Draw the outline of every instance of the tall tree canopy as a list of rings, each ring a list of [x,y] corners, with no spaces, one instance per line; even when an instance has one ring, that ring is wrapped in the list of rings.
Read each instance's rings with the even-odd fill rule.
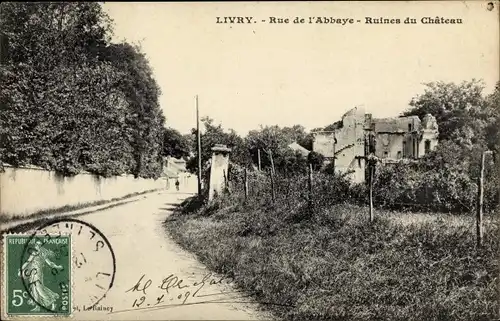
[[[307,158],[288,147],[291,143],[296,142],[311,151],[312,147],[312,136],[306,133],[305,128],[300,125],[296,125],[289,127],[282,127],[276,126],[263,126],[258,130],[250,131],[246,138],[246,143],[251,155],[253,161],[256,165],[258,161],[258,150],[261,150],[261,164],[263,168],[271,166],[270,158],[271,154],[276,168],[281,168],[285,172],[296,172],[299,168],[306,170]]]
[[[425,92],[412,99],[409,110],[403,115],[417,115],[421,117],[428,113],[433,114],[436,118],[439,128],[439,143],[435,151],[425,156],[418,166],[405,169],[410,171],[403,174],[418,178],[418,183],[430,190],[441,191],[453,196],[449,198],[442,196],[441,199],[450,201],[459,200],[463,202],[473,204],[476,193],[476,180],[479,175],[481,153],[488,149],[495,151],[494,157],[488,157],[486,162],[485,197],[485,203],[490,209],[498,204],[498,188],[500,180],[493,170],[498,157],[499,119],[498,83],[492,95],[484,95],[484,85],[481,81],[472,80],[459,84],[439,82],[426,84]],[[395,181],[401,181],[401,178],[390,177]]]
[[[84,170],[106,176],[127,173],[145,177],[157,177],[161,171],[161,154],[164,118],[158,104],[159,89],[154,79],[146,57],[137,48],[125,43],[114,45],[110,42],[111,31],[110,19],[103,11],[99,3],[85,2],[35,3],[16,3],[2,2],[0,6],[0,30],[7,40],[7,52],[0,75],[3,88],[0,94],[0,160],[14,165],[31,164],[55,170],[66,175],[72,175]]]
[[[485,85],[480,81],[473,80],[463,82],[460,84],[440,82],[427,83],[426,88],[423,94],[417,96],[411,100],[409,110],[403,115],[416,115],[422,118],[427,112],[435,116],[439,127],[439,140],[451,140],[460,145],[465,149],[470,150],[475,146],[480,145],[485,146],[487,142],[486,134],[485,130],[494,119],[494,107],[488,103],[483,93]]]
[[[184,136],[178,131],[172,128],[164,128],[163,139],[163,156],[171,156],[177,158],[186,158],[190,156],[190,152],[191,150],[190,145],[191,141],[185,136]]]
[[[243,139],[232,129],[226,130],[223,129],[221,124],[214,124],[214,120],[208,117],[204,117],[201,121],[205,130],[201,134],[201,140],[202,152],[201,156],[202,160],[202,164],[206,164],[211,159],[212,153],[212,148],[217,144],[223,144],[232,149],[230,158],[233,163],[244,165],[248,165],[250,161],[248,150]],[[198,155],[190,159],[187,166],[190,171],[195,172],[198,167]],[[193,150],[196,150],[196,137],[197,133],[196,129],[192,129],[192,146]]]
[[[496,83],[494,92],[486,98],[487,103],[492,113],[491,117],[491,121],[487,124],[486,129],[486,135],[488,147],[491,150],[496,152],[496,154],[500,153],[500,81]]]

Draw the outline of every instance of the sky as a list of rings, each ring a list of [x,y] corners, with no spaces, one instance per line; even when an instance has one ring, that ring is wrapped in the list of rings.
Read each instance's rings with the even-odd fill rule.
[[[458,83],[473,79],[483,79],[486,85],[485,93],[491,93],[499,76],[499,16],[498,5],[491,11],[487,11],[487,1],[395,2],[378,2],[210,2],[206,3],[116,2],[104,3],[104,9],[114,21],[114,42],[125,41],[140,44],[149,61],[162,92],[160,103],[167,120],[166,125],[185,133],[196,125],[195,94],[199,97],[200,117],[208,116],[225,128],[232,128],[242,135],[262,125],[292,126],[299,123],[308,130],[330,124],[340,119],[343,114],[355,106],[362,106],[375,117],[387,117],[396,116],[408,107],[411,98],[424,92],[423,83],[441,81]],[[308,24],[308,17],[354,18],[355,24]],[[422,17],[462,18],[463,24],[420,24]],[[253,17],[251,24],[217,24],[217,18],[230,16]],[[401,24],[365,24],[366,17],[400,19]],[[291,19],[288,24],[269,23],[271,17]],[[402,24],[406,17],[417,18],[418,24]],[[304,25],[291,23],[295,17],[306,18]]]

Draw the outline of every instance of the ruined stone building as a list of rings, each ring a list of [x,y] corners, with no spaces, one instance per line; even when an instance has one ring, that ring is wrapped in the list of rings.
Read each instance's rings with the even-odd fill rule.
[[[438,141],[438,128],[436,120],[432,115],[428,114],[421,120],[416,116],[374,119],[371,114],[366,114],[363,108],[357,107],[347,112],[338,123],[334,131],[324,131],[314,132],[313,151],[322,154],[329,163],[333,161],[337,172],[349,174],[353,182],[364,182],[366,173],[365,157],[372,153],[385,162],[394,162],[405,159],[417,159],[436,148]]]

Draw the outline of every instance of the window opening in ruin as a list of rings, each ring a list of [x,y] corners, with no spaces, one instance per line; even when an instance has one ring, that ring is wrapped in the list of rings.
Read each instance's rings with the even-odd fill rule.
[[[431,144],[430,140],[426,140],[425,142],[425,146],[424,149],[426,154],[430,152],[430,142]]]

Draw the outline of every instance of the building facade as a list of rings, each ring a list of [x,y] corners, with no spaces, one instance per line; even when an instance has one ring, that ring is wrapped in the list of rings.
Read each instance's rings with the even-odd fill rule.
[[[163,158],[163,178],[165,181],[165,186],[167,190],[171,190],[175,188],[176,181],[179,181],[181,190],[192,189],[193,184],[193,179],[196,179],[196,177],[188,172],[186,168],[186,161],[183,159],[179,159],[168,156]]]
[[[371,114],[366,114],[363,108],[357,106],[346,113],[333,131],[320,131],[314,133],[313,151],[322,154],[328,162],[333,162],[337,172],[349,175],[353,182],[364,182],[366,169],[365,162],[365,157],[372,153],[383,161],[392,162],[404,159],[418,159],[436,148],[438,141],[438,128],[436,120],[432,115],[428,114],[421,120],[416,116],[373,119]]]

